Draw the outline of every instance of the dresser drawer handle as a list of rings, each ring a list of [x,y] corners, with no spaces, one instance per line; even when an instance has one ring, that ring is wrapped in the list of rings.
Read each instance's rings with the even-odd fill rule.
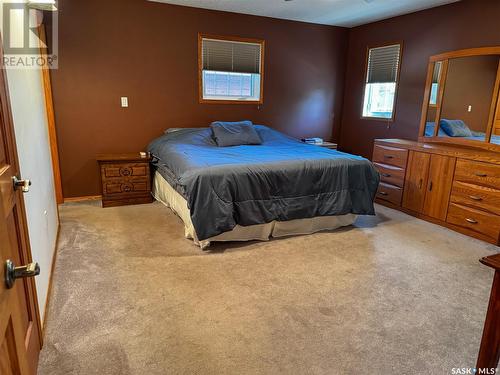
[[[127,167],[125,168],[120,168],[120,174],[123,176],[130,176],[132,173],[131,169]]]
[[[475,175],[479,177],[487,177],[487,174],[486,173],[476,172]]]
[[[384,155],[384,158],[391,159],[393,159],[395,157],[391,155]]]
[[[474,219],[470,218],[469,218],[464,219],[469,223],[473,224],[477,224],[479,222]]]
[[[382,192],[379,192],[379,195],[387,196],[388,194],[388,193],[384,191],[380,191]]]
[[[382,173],[381,176],[383,177],[387,177],[385,178],[391,177],[391,174],[386,173]]]
[[[482,201],[483,199],[482,197],[475,195],[469,195],[469,198],[476,201]]]

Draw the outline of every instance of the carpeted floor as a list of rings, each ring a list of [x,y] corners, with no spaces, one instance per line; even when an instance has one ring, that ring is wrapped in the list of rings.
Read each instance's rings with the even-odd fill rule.
[[[170,210],[159,204],[102,209],[95,203],[64,204],[61,208],[61,231],[51,299],[46,324],[45,345],[41,354],[39,370],[40,375],[97,374],[105,375],[152,374],[450,374],[453,367],[474,367],[493,274],[478,258],[494,253],[498,248],[380,206],[377,217],[360,218],[354,227],[335,231],[269,241],[218,245],[206,254],[184,238],[182,223]]]

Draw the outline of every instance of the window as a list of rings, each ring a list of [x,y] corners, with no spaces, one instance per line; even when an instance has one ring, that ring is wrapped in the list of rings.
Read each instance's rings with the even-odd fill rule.
[[[362,114],[363,118],[393,119],[396,94],[399,75],[401,44],[382,46],[368,49],[366,78],[365,85]]]
[[[206,36],[199,34],[199,68],[200,90],[200,102],[218,102],[262,104],[263,82],[263,71],[264,41],[260,40],[224,37]]]
[[[433,82],[431,85],[430,101],[429,104],[435,106],[437,103],[438,85],[440,85],[436,82]]]

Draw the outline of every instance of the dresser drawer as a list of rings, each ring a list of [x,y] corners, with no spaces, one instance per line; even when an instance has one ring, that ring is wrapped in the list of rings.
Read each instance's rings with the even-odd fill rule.
[[[448,211],[447,220],[448,223],[480,233],[497,241],[500,233],[500,216],[475,209],[454,203],[450,203]]]
[[[380,175],[382,181],[402,188],[404,185],[405,169],[398,167],[380,163],[375,162],[374,165],[378,171]]]
[[[128,177],[134,177],[147,176],[148,174],[149,168],[148,164],[142,163],[124,163],[122,164],[107,164],[101,165],[102,171],[102,176],[105,178]]]
[[[144,179],[140,179],[138,180],[114,181],[107,181],[103,183],[103,187],[104,195],[106,196],[119,194],[142,193],[146,193],[150,191],[148,180]]]
[[[399,167],[404,169],[406,166],[408,155],[408,150],[404,149],[387,146],[375,145],[373,155],[373,161],[381,163]]]
[[[454,181],[451,196],[451,202],[473,207],[474,208],[485,210],[495,214],[500,215],[500,190],[468,183],[458,181]]]
[[[455,176],[454,178],[456,181],[467,182],[490,187],[500,189],[500,166],[483,162],[479,162],[462,159],[458,159],[455,172]]]
[[[381,182],[379,185],[376,195],[377,198],[394,204],[399,206],[401,204],[402,194],[402,188],[389,184]]]

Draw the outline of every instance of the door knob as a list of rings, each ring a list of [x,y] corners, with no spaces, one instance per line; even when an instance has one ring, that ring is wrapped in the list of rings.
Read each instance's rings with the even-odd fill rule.
[[[5,261],[5,284],[8,290],[12,288],[16,279],[21,278],[33,277],[40,274],[40,268],[38,263],[34,262],[27,265],[16,267],[14,263],[10,260]]]
[[[14,190],[16,190],[21,187],[21,191],[24,193],[25,193],[29,192],[29,188],[31,185],[31,181],[28,179],[18,179],[17,176],[13,176],[12,178],[14,187]]]

